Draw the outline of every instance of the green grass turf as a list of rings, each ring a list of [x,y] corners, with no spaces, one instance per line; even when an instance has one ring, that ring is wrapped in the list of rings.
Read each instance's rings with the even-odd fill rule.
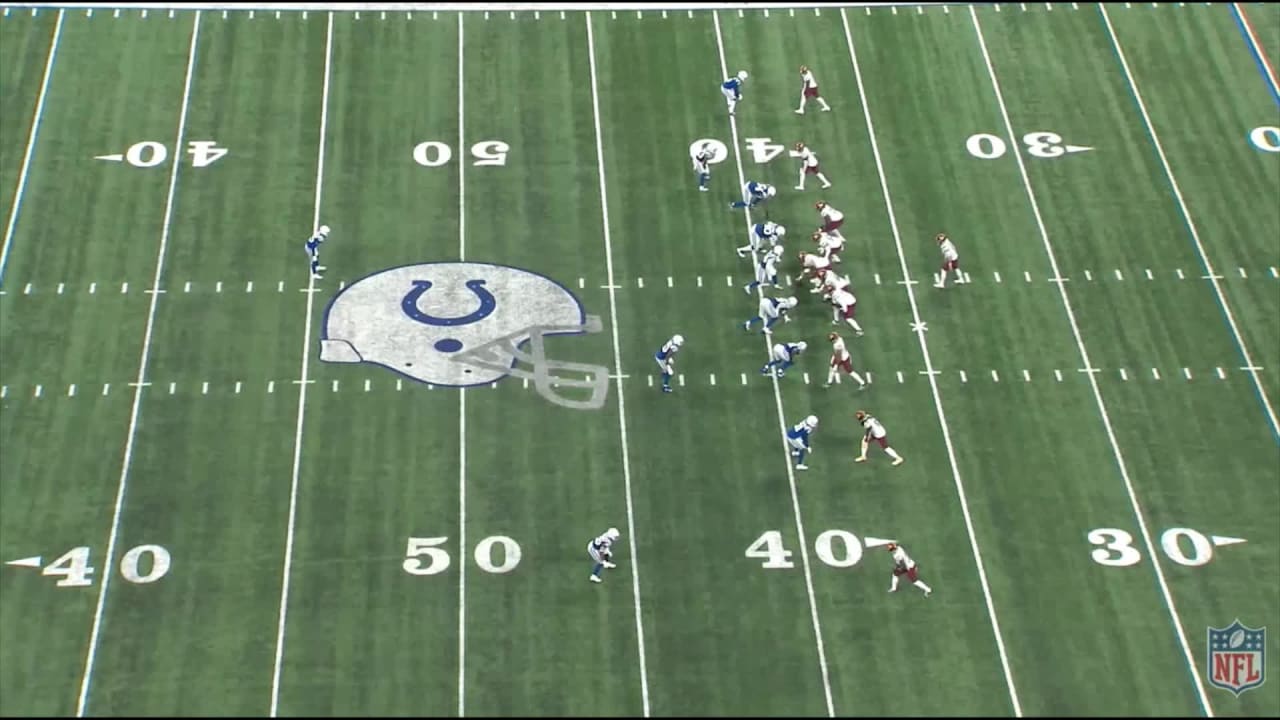
[[[0,559],[55,558],[77,545],[91,548],[92,586],[62,589],[30,567],[0,569],[0,713],[75,713],[102,575],[110,573],[87,710],[96,715],[268,713],[278,650],[280,715],[826,715],[864,715],[1014,714],[1000,646],[1025,715],[1204,713],[1153,562],[1158,561],[1202,680],[1206,625],[1276,626],[1276,436],[1182,214],[1097,6],[1029,5],[976,10],[1015,138],[1009,137],[968,7],[720,11],[725,66],[752,72],[737,118],[738,136],[814,147],[833,188],[795,191],[796,161],[784,153],[763,165],[734,141],[716,86],[723,78],[715,17],[708,11],[466,13],[388,12],[326,12],[202,12],[184,141],[213,140],[229,154],[201,169],[174,147],[195,13],[67,11],[0,299]],[[1208,258],[1271,404],[1277,406],[1279,157],[1248,145],[1248,130],[1277,121],[1277,105],[1227,7],[1111,6],[1110,17]],[[339,287],[398,264],[457,261],[502,263],[544,274],[573,291],[604,332],[548,340],[548,352],[622,373],[599,411],[555,407],[515,378],[465,391],[427,387],[379,368],[319,361],[324,309]],[[824,388],[828,310],[802,286],[796,322],[778,326],[775,341],[808,340],[811,350],[777,386],[758,374],[763,340],[740,330],[757,303],[741,293],[752,268],[732,254],[747,232],[737,199],[739,154],[745,176],[779,187],[768,216],[788,226],[786,272],[792,272],[824,199],[847,213],[845,259],[867,335],[848,342],[872,389]],[[11,204],[57,12],[15,10],[0,21],[0,191]],[[866,547],[850,567],[830,567],[814,547],[834,531],[904,542],[936,593],[886,595],[891,565],[883,547]],[[1173,562],[1159,546],[1170,527],[1244,539],[1194,568]],[[145,169],[91,158],[156,140],[181,161],[169,224],[164,213],[172,162]],[[333,233],[310,312],[302,246],[317,200]],[[778,433],[812,412],[822,418],[808,472],[789,473]],[[877,448],[858,466],[856,408],[878,415],[907,464],[892,469]],[[127,581],[118,566],[129,548],[160,544],[173,558],[167,575],[147,585]],[[1092,149],[1055,158],[1022,155],[1044,235],[1013,153],[1023,134],[1040,131]],[[1238,698],[1206,686],[1215,715],[1276,714],[1275,681]],[[592,587],[584,544],[611,524],[623,530],[618,566]],[[1095,563],[1090,530],[1129,532],[1141,560],[1125,568]],[[409,538],[446,538],[447,570],[414,576],[402,567]],[[939,230],[955,238],[972,285],[934,290]],[[674,395],[660,394],[651,354],[675,331],[687,337]],[[708,193],[697,193],[686,149],[703,137],[727,144]],[[800,63],[812,65],[834,112],[794,115]],[[476,547],[501,535],[519,545],[520,561],[508,574],[484,570]],[[777,531],[794,567],[768,570],[744,551],[767,531]],[[1256,3],[1245,8],[1274,62],[1280,15]],[[125,445],[132,447],[114,557],[105,558]],[[477,166],[469,147],[486,140],[511,146],[502,166]],[[980,160],[965,149],[977,132],[1004,138],[1004,156]],[[436,168],[413,162],[415,144],[445,142],[453,158]],[[286,545],[292,537],[284,645],[276,645]],[[146,378],[136,428],[128,422],[147,327]],[[162,237],[166,244],[154,317],[149,293]],[[1156,547],[1144,545],[1129,485]],[[1106,423],[1077,342],[1089,353]],[[934,378],[912,324],[919,314]],[[297,514],[289,535],[296,451]],[[1068,281],[1060,294],[1048,250]]]

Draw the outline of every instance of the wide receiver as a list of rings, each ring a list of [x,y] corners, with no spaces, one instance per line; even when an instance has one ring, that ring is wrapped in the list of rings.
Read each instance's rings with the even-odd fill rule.
[[[808,66],[804,65],[799,67],[802,80],[802,89],[799,108],[795,110],[795,114],[804,114],[805,105],[808,98],[814,98],[822,107],[822,112],[829,112],[831,109],[827,102],[821,97],[817,81]]]
[[[888,592],[897,592],[900,577],[905,575],[912,584],[921,589],[924,593],[925,597],[929,597],[932,591],[930,587],[919,579],[917,564],[908,556],[900,545],[891,542],[887,546],[888,551],[890,552],[894,562],[894,566],[891,586]]]
[[[866,389],[868,382],[852,368],[851,357],[841,336],[834,332],[829,332],[828,339],[832,345],[832,354],[826,384],[822,387],[827,388],[833,383],[840,384],[841,379],[838,371],[842,371],[853,378],[858,384],[860,390]]]
[[[855,462],[863,462],[867,460],[866,454],[870,443],[874,440],[893,460],[892,465],[901,465],[905,460],[888,444],[887,433],[882,423],[865,411],[859,409],[854,416],[865,431],[861,443],[861,451],[859,457],[855,458]]]
[[[964,284],[965,280],[959,268],[958,252],[954,244],[945,233],[938,233],[935,238],[943,258],[943,262],[939,271],[934,278],[934,286],[940,289],[945,288],[947,272],[955,272],[955,284]]]

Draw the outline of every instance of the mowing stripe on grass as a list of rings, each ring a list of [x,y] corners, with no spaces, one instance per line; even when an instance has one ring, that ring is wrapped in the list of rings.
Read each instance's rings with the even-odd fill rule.
[[[1280,105],[1280,85],[1277,81],[1277,75],[1266,54],[1258,40],[1253,27],[1240,3],[1232,3],[1231,8],[1233,16],[1245,40],[1249,44],[1250,50],[1261,73],[1267,81],[1268,88],[1277,104]]]
[[[841,13],[845,35],[881,188],[892,233],[894,238],[914,323],[915,332],[924,361],[937,415],[953,476],[972,552],[978,572],[1010,699],[1016,717],[1021,717],[1022,713],[995,607],[969,509],[965,490],[955,453],[954,445],[939,391],[933,363],[926,339],[926,329],[918,308],[882,161],[860,69],[846,13],[842,8]]]
[[[590,69],[594,127],[605,252],[609,287],[611,329],[618,403],[618,418],[622,452],[629,548],[631,555],[632,584],[634,600],[634,610],[640,667],[642,710],[645,717],[650,716],[650,705],[641,603],[636,535],[633,507],[625,406],[622,365],[617,315],[617,307],[604,160],[598,86],[591,12],[585,14]]]
[[[115,563],[115,552],[138,424],[143,390],[147,385],[146,375],[157,308],[161,293],[151,293],[128,428],[108,539],[104,567],[111,568]],[[108,571],[102,573],[77,704],[77,717],[83,717],[86,713],[105,602],[113,573]],[[175,160],[171,166],[152,287],[159,287],[163,273],[173,212],[173,208],[179,169],[183,164]],[[174,147],[183,148],[198,41],[201,13],[197,11],[194,17],[186,72]]]
[[[1128,86],[1142,116],[1147,133],[1156,151],[1186,227],[1190,233],[1206,273],[1204,277],[1212,283],[1220,308],[1230,329],[1237,349],[1248,368],[1255,364],[1237,325],[1235,318],[1219,281],[1222,277],[1215,270],[1206,252],[1197,228],[1170,165],[1127,60],[1105,7],[1100,4],[1099,9],[1114,49],[1123,69]],[[1274,438],[1280,445],[1280,423],[1259,378],[1256,373],[1252,375],[1256,393],[1267,415]]]
[[[1080,355],[1086,368],[1082,371],[1088,376],[1093,395],[1143,539],[1147,554],[1155,571],[1160,589],[1190,671],[1203,709],[1207,716],[1213,717],[1213,710],[1202,683],[1197,662],[1191,651],[1156,549],[1122,452],[1120,448],[1102,395],[1068,295],[1065,284],[1059,283],[1057,287]],[[982,55],[993,87],[1008,139],[1014,143],[1013,150],[1025,191],[1047,255],[1055,274],[1059,274],[1057,259],[1042,217],[1012,125],[975,8],[970,5],[970,14]]]
[[[269,711],[271,717],[277,717],[290,581],[303,433],[307,392],[312,319],[315,294],[315,279],[310,277],[308,288],[302,352],[298,404],[292,466],[290,496],[282,574],[277,633]],[[312,229],[319,227],[327,127],[327,116],[331,69],[333,22],[333,13],[329,12],[327,18],[324,73]]]
[[[808,552],[808,541],[804,531],[795,475],[786,438],[787,424],[777,374],[770,373],[781,435],[780,439],[784,455],[802,559],[802,565],[815,641],[828,716],[834,717],[835,713],[825,649],[817,607]],[[729,116],[739,188],[746,184],[742,163],[739,136],[735,116]],[[729,77],[718,11],[712,11],[722,79]],[[749,233],[752,226],[751,211],[748,207],[745,212],[746,225]],[[766,337],[764,341],[767,359],[770,352],[770,341]],[[764,298],[763,285],[756,288],[758,297]],[[753,262],[758,264],[759,260],[757,252],[752,249]]]
[[[15,190],[7,222],[2,246],[0,246],[0,285],[2,285],[12,240],[18,217],[32,156],[37,138],[53,67],[59,42],[63,19],[64,11],[59,9],[47,55],[41,87],[33,114],[18,180]]]

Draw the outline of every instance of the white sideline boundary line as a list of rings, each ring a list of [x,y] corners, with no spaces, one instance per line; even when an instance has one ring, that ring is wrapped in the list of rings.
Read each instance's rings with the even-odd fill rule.
[[[1180,211],[1193,240],[1206,272],[1206,278],[1211,282],[1236,344],[1246,367],[1252,367],[1256,365],[1248,349],[1220,283],[1220,278],[1206,252],[1195,223],[1171,167],[1146,106],[1103,2],[1099,6],[1112,43],[1120,60],[1127,81],[1137,103],[1149,136],[1156,150]],[[1262,384],[1258,373],[1250,373],[1255,389],[1262,402],[1271,426],[1273,436],[1280,442],[1280,423]]]
[[[1204,689],[1197,663],[1188,643],[1171,593],[1165,578],[1159,554],[1155,548],[1145,517],[1138,499],[1096,378],[1097,373],[1088,371],[1093,368],[1070,302],[1065,283],[1056,283],[1079,352],[1114,455],[1142,536],[1147,554],[1155,571],[1160,588],[1197,691],[1203,710],[1208,717],[1214,717],[1213,709]],[[1017,146],[1013,148],[1023,184],[1041,237],[1055,276],[1062,276],[1022,156],[1021,147]],[[970,14],[980,47],[993,87],[1005,127],[1006,138],[1017,141],[975,9],[971,5]]]
[[[77,717],[83,717],[86,713],[105,603],[116,560],[115,554],[139,417],[143,390],[147,386],[146,375],[157,307],[161,293],[151,293],[126,439],[103,568],[76,710]],[[151,287],[160,287],[163,273],[172,220],[178,173],[182,164],[176,156],[172,162],[168,185],[159,246]],[[197,11],[194,16],[181,105],[174,147],[185,147],[184,140],[197,52],[201,13]]]
[[[591,12],[585,14],[590,65],[592,101],[603,230],[608,278],[612,342],[614,355],[619,427],[621,439],[629,547],[631,555],[632,585],[639,658],[643,717],[650,717],[650,704],[641,603],[636,535],[632,495],[624,395],[622,360],[617,318],[616,287],[613,262],[603,148],[598,86]]]
[[[17,184],[15,189],[3,240],[3,244],[0,248],[0,286],[2,284],[25,187],[42,117],[43,111],[60,37],[64,14],[64,10],[59,10],[56,20],[52,38],[48,52],[40,91],[34,111]]]
[[[674,10],[793,9],[894,6],[964,6],[960,3],[928,2],[859,2],[837,3],[827,2],[793,3],[780,2],[768,3],[712,3],[704,2],[682,3],[563,3],[392,3],[388,2],[360,3],[353,2],[315,3],[287,3],[275,2],[253,3],[157,3],[135,2],[111,4],[109,8],[124,9],[228,10],[328,11],[334,12],[391,10],[401,12],[438,11],[474,13],[496,11],[546,11],[639,10],[643,11]],[[57,3],[53,2],[11,2],[3,5],[12,8],[30,8],[103,9],[103,4],[87,2]]]
[[[465,688],[466,564],[467,553],[466,536],[466,388],[459,388],[459,556],[461,560],[458,564],[459,575],[458,658],[458,717],[465,717]],[[458,33],[458,148],[465,148],[464,109],[464,29],[463,13],[457,13]],[[459,261],[465,261],[466,250],[465,173],[466,162],[460,161],[458,165],[459,171]]]
[[[1023,715],[981,553],[968,505],[967,498],[937,381],[937,376],[926,339],[925,326],[919,312],[893,206],[869,108],[869,102],[865,89],[846,13],[842,8],[841,17],[879,180],[907,292],[917,336],[925,365],[925,371],[931,390],[971,548],[977,569],[1010,700],[1016,717]]]
[[[295,528],[306,398],[309,385],[308,375],[315,290],[315,280],[309,275],[301,366],[298,406],[291,478],[290,498],[282,576],[278,623],[269,712],[270,717],[278,716],[280,685],[285,641],[286,623]],[[312,229],[317,228],[319,224],[327,128],[327,112],[329,95],[332,51],[333,15],[329,12],[327,21],[323,92],[320,122],[319,142]]]
[[[836,715],[833,701],[829,671],[814,589],[808,551],[808,542],[803,525],[795,474],[786,438],[787,423],[776,373],[770,373],[771,381],[781,433],[781,441],[787,472],[802,561],[802,565],[824,692],[827,713],[830,718]],[[736,117],[731,115],[730,122],[739,187],[745,185]],[[729,76],[718,11],[713,16],[722,79]],[[749,207],[745,212],[748,233],[752,224]],[[770,338],[765,336],[764,341],[767,357],[769,353]],[[757,288],[757,298],[764,298],[763,285]],[[758,263],[758,255],[753,249],[752,254],[753,263]]]

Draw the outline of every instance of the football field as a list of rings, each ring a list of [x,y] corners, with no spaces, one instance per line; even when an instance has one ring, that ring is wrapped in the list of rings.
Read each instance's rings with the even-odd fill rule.
[[[0,716],[225,716],[1277,716],[1280,697],[1280,577],[1280,4],[1171,3],[801,6],[505,5],[0,6]],[[842,263],[864,333],[857,336],[799,274],[799,251],[815,252],[820,200],[844,212]],[[734,253],[764,221],[785,226],[778,284],[751,290],[757,256]],[[799,300],[769,336],[743,328],[765,296]],[[846,377],[827,388],[831,331],[843,336],[866,389]],[[900,466],[873,441],[862,463],[860,409],[883,422]],[[786,432],[812,414],[820,420],[803,467],[790,454]],[[587,544],[612,526],[621,534],[598,584]],[[891,542],[906,549],[931,593],[894,579]],[[808,344],[785,374],[762,374],[773,344]],[[750,209],[730,209],[748,180],[774,185],[776,196]],[[940,289],[939,232],[953,239],[961,260]],[[654,353],[681,334],[668,394]],[[800,114],[802,64],[812,69],[829,113],[811,98]],[[322,224],[330,229],[313,275],[304,243]],[[700,193],[691,155],[711,151],[709,190]],[[817,153],[823,178],[802,174],[797,142]],[[720,83],[748,71],[732,116]]]

